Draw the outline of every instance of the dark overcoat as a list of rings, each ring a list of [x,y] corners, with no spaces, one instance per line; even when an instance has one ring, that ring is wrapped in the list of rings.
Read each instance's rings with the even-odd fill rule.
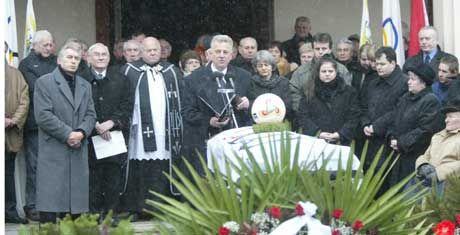
[[[380,77],[371,81],[366,89],[365,96],[361,98],[361,124],[360,131],[363,132],[364,126],[372,125],[375,133],[370,137],[365,138],[369,140],[369,144],[366,155],[365,169],[368,168],[379,148],[385,144],[385,138],[388,128],[388,124],[391,120],[391,114],[395,109],[400,97],[404,95],[407,91],[407,83],[408,79],[406,75],[402,73],[402,71],[399,66],[396,66],[392,73],[386,78]],[[380,164],[386,159],[382,156]],[[389,154],[385,153],[384,156]]]
[[[83,140],[80,148],[76,149],[70,147],[66,142],[71,132],[77,129],[83,130],[88,137],[95,125],[96,117],[90,84],[79,76],[75,76],[75,95],[73,95],[66,80],[58,68],[51,73],[43,76],[36,81],[34,98],[35,108],[35,116],[39,131],[39,147],[37,167],[37,210],[47,212],[69,212],[73,214],[83,213],[88,211],[89,180],[87,139]]]
[[[338,132],[340,136],[340,143],[344,145],[349,145],[354,137],[357,126],[359,122],[359,114],[358,95],[354,88],[346,84],[342,78],[337,77],[337,85],[331,95],[327,97],[321,95],[321,89],[315,84],[315,95],[308,100],[304,96],[300,104],[299,110],[296,116],[296,126],[302,130],[305,135],[315,136],[319,131],[333,133]]]
[[[214,77],[212,77],[212,70],[210,65],[195,70],[184,83],[182,102],[183,104],[181,112],[184,123],[184,144],[183,153],[186,157],[195,156],[195,149],[202,153],[205,153],[206,140],[210,138],[211,135],[219,132],[219,130],[210,126],[209,123],[210,119],[215,116],[214,112],[198,97],[201,97],[212,105],[216,110],[221,110],[224,106],[221,95],[217,93],[218,86]],[[248,90],[251,77],[250,73],[237,67],[229,65],[227,74],[232,74],[235,86],[235,93],[240,96],[248,96]],[[240,127],[250,125],[251,123],[250,116],[248,110],[235,110],[236,118]]]
[[[437,132],[441,130],[443,121],[440,111],[441,106],[435,95],[431,91],[429,87],[414,95],[408,92],[400,99],[392,117],[394,118],[387,133],[387,145],[392,138],[397,140],[398,151],[401,156],[393,169],[390,178],[393,184],[395,184],[414,171],[414,167],[416,159],[425,152],[429,145],[432,136]]]

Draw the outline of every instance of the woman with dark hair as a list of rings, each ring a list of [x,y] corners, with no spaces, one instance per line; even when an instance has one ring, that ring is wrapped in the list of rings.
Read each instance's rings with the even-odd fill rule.
[[[274,71],[276,68],[276,62],[271,53],[266,50],[262,50],[257,52],[252,62],[253,67],[257,73],[252,78],[248,92],[248,98],[251,105],[256,98],[260,95],[267,93],[272,93],[279,96],[283,101],[286,107],[286,117],[289,117],[291,113],[291,101],[289,93],[289,81],[285,79],[274,73]]]
[[[201,59],[198,53],[192,50],[187,50],[181,55],[179,63],[184,78],[191,74],[194,70],[198,69],[201,65]]]
[[[318,64],[314,78],[307,81],[306,88],[304,92],[304,96],[300,103],[299,110],[296,116],[296,125],[304,134],[317,137],[331,143],[345,145],[349,145],[354,137],[355,131],[359,121],[359,110],[357,93],[353,87],[346,85],[343,78],[337,76],[337,64],[332,58],[322,58]]]
[[[267,47],[269,52],[271,53],[275,60],[277,70],[280,76],[284,77],[285,76],[291,72],[291,68],[290,64],[284,57],[285,54],[283,50],[281,44],[282,46],[281,42],[277,41],[273,41]]]

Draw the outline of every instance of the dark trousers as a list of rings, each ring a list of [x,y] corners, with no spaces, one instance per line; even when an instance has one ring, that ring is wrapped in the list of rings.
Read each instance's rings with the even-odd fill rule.
[[[118,207],[121,189],[122,179],[122,174],[121,159],[126,158],[126,154],[122,154],[99,160],[96,159],[92,143],[89,144],[89,171],[90,175],[89,182],[90,186],[89,191],[89,203],[91,212],[102,212],[106,213],[110,210],[116,211]]]
[[[17,216],[16,203],[15,181],[14,177],[15,167],[15,157],[16,153],[10,152],[6,152],[5,150],[5,216],[6,218],[14,216]]]
[[[26,161],[26,171],[27,175],[26,180],[26,209],[35,209],[36,199],[36,175],[37,167],[38,145],[38,131],[26,131],[24,138],[24,145]]]

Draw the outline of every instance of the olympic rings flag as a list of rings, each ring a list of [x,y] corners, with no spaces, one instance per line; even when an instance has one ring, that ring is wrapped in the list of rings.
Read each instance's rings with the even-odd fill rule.
[[[382,16],[383,16],[382,23],[383,41],[383,45],[386,46],[392,47],[395,51],[397,55],[397,64],[401,67],[403,66],[405,61],[403,36],[401,24],[400,8],[400,4],[399,0],[383,0],[383,8],[382,6],[383,11]]]
[[[16,22],[15,5],[15,1],[13,0],[7,0],[5,3],[6,19],[4,19],[6,24],[6,31],[5,40],[8,45],[8,50],[6,54],[6,57],[8,64],[17,68],[17,67],[19,63],[18,54],[17,35]]]

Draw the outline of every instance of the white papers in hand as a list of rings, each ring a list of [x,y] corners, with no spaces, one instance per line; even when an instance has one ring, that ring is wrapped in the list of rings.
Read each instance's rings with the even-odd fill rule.
[[[102,137],[98,135],[92,137],[92,140],[97,160],[117,155],[123,153],[127,152],[127,150],[123,135],[121,131],[111,131],[111,140],[108,141],[103,139]]]

